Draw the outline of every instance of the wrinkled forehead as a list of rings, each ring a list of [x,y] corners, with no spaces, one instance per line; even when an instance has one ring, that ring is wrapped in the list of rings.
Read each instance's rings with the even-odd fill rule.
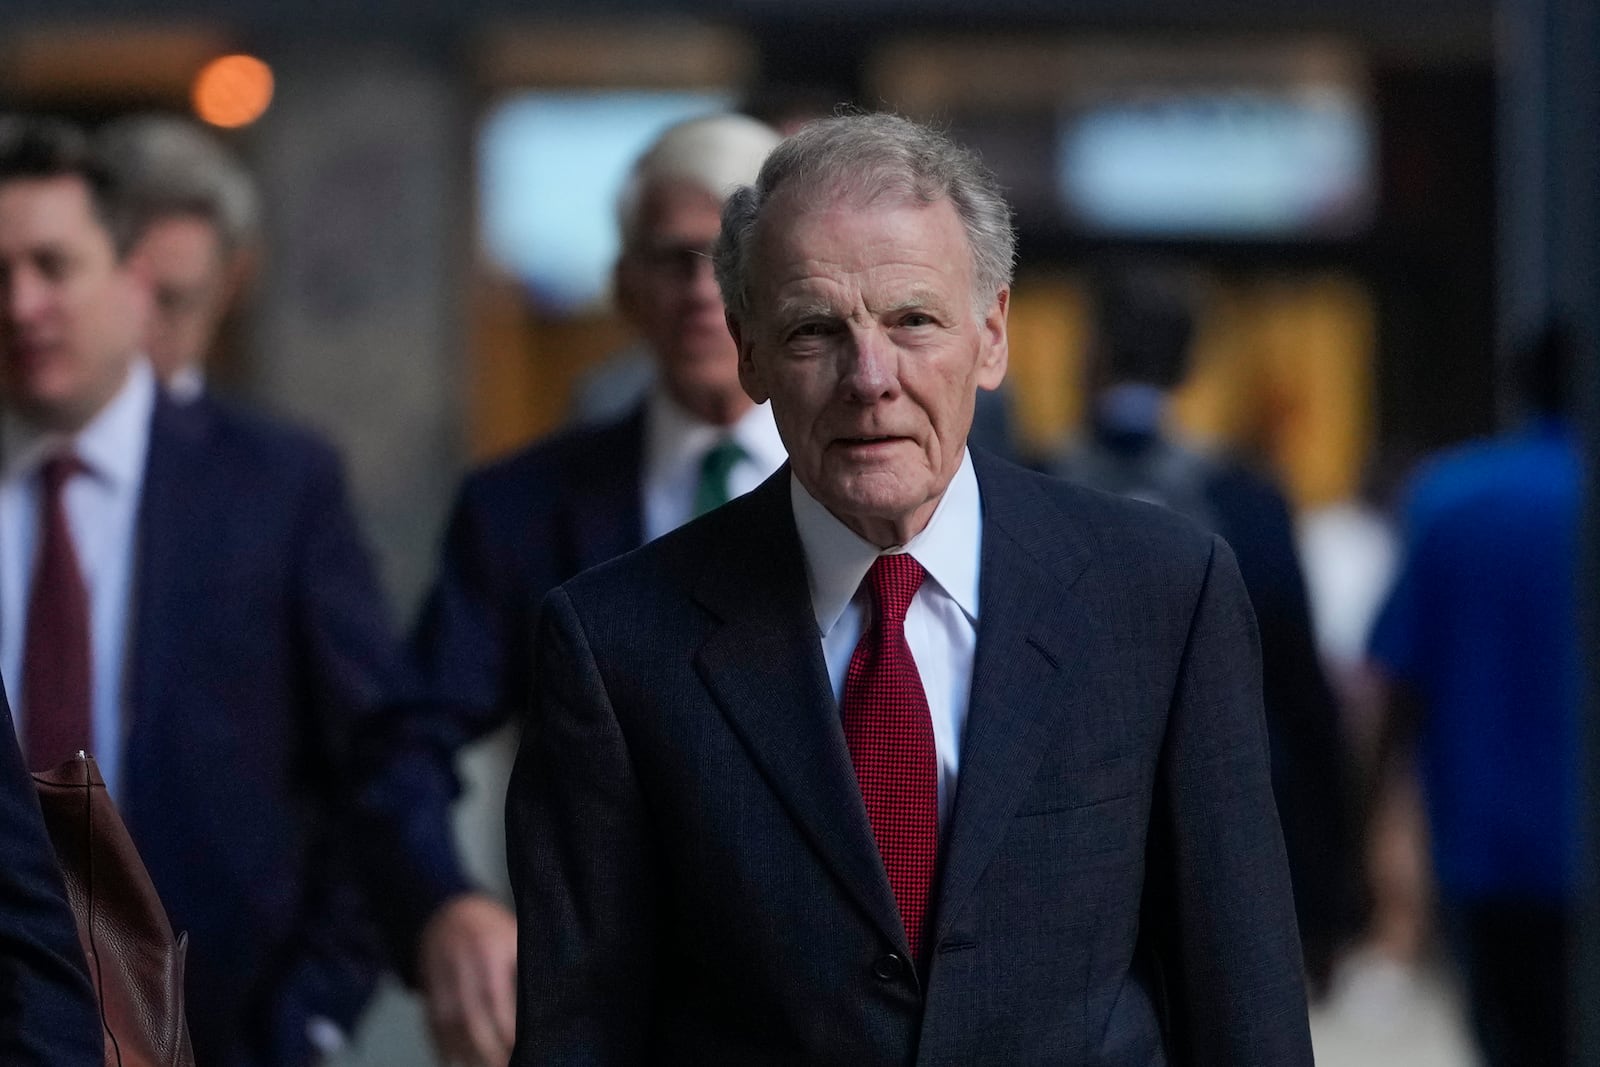
[[[144,262],[153,272],[166,278],[220,275],[227,265],[222,237],[215,225],[206,217],[192,213],[178,213],[154,220],[147,225],[137,247]]]
[[[714,238],[720,225],[720,215],[724,199],[698,182],[676,179],[658,179],[645,185],[640,192],[632,231],[624,235],[627,246],[648,245],[663,238],[674,239],[692,234],[707,241]]]
[[[924,186],[914,177],[897,172],[869,168],[825,176],[795,175],[771,191],[761,215],[763,225],[770,218],[787,216],[791,218],[804,213],[831,210],[868,211],[893,209],[906,206],[926,206],[946,198],[940,190]]]
[[[764,205],[756,223],[752,241],[754,251],[749,268],[752,292],[760,291],[768,279],[766,275],[786,250],[791,250],[797,234],[819,216],[836,212],[864,215],[891,214],[906,208],[915,209],[929,227],[943,227],[944,220],[936,209],[942,202],[950,208],[948,218],[956,220],[955,232],[967,254],[966,265],[970,266],[970,251],[952,201],[942,197],[926,198],[904,185],[841,181],[820,187],[779,188]],[[952,262],[948,266],[954,270],[963,265]]]

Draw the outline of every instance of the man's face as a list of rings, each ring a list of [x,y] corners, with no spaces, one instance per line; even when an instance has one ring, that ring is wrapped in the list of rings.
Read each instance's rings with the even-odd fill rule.
[[[148,304],[148,290],[136,273],[117,256],[110,234],[95,213],[86,183],[76,176],[15,180],[0,184],[0,385],[7,400],[27,417],[55,430],[75,431],[91,419],[119,390],[138,345]]]
[[[161,378],[166,381],[183,368],[200,365],[208,353],[217,328],[227,308],[230,290],[223,248],[215,226],[200,216],[181,215],[161,219],[149,225],[134,254],[151,287],[153,300],[143,347]]]
[[[707,422],[731,422],[749,406],[738,381],[736,351],[724,320],[723,304],[713,274],[709,252],[719,232],[721,201],[707,191],[685,184],[660,183],[646,190],[641,205],[639,230],[619,261],[616,274],[618,300],[624,314],[655,352],[666,389],[678,403]]]
[[[960,464],[978,388],[998,388],[1007,365],[1006,315],[1009,293],[1003,290],[984,308],[975,307],[971,256],[962,224],[951,202],[799,207],[781,197],[770,205],[755,239],[750,320],[736,325],[741,379],[755,402],[769,399],[795,474],[807,491],[856,533],[881,546],[903,543],[922,530]]]

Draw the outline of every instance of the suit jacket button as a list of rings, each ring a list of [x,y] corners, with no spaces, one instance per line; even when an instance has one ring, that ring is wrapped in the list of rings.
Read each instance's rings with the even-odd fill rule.
[[[890,952],[879,957],[874,961],[872,969],[874,976],[880,980],[887,982],[896,980],[904,976],[906,968],[906,962],[900,954]]]

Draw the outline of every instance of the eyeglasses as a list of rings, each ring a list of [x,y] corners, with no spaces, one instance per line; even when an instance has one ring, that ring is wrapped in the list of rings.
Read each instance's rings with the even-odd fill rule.
[[[628,253],[635,262],[645,269],[663,278],[686,281],[695,278],[702,268],[710,268],[712,264],[712,250],[710,245],[663,244],[658,246],[637,248]]]

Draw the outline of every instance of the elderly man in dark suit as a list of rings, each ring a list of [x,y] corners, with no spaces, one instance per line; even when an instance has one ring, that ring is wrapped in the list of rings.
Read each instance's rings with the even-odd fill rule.
[[[104,1060],[98,1007],[86,973],[84,956],[53,849],[42,820],[34,789],[13,734],[8,701],[0,684],[0,1061],[12,1067],[100,1067]]]
[[[747,392],[772,404],[791,462],[758,490],[650,545],[563,585],[547,599],[536,637],[536,704],[508,795],[508,844],[522,940],[516,1065],[635,1063],[1310,1065],[1311,1056],[1294,915],[1270,787],[1253,616],[1228,548],[1173,515],[1025,472],[965,447],[976,392],[1004,376],[1012,237],[1007,206],[975,159],[933,132],[891,116],[820,121],[787,140],[725,210],[717,264]]]
[[[25,756],[34,768],[50,767],[80,748],[94,754],[176,928],[189,932],[187,1008],[197,1062],[224,1067],[312,1064],[332,1027],[349,1027],[370,992],[381,959],[340,839],[342,772],[356,722],[397,689],[397,656],[381,595],[348,507],[338,460],[327,448],[300,433],[212,400],[178,406],[162,392],[140,346],[151,289],[137,250],[141,218],[123,196],[118,177],[75,127],[42,119],[0,121],[0,371],[5,389],[0,418],[0,671],[11,684]]]

